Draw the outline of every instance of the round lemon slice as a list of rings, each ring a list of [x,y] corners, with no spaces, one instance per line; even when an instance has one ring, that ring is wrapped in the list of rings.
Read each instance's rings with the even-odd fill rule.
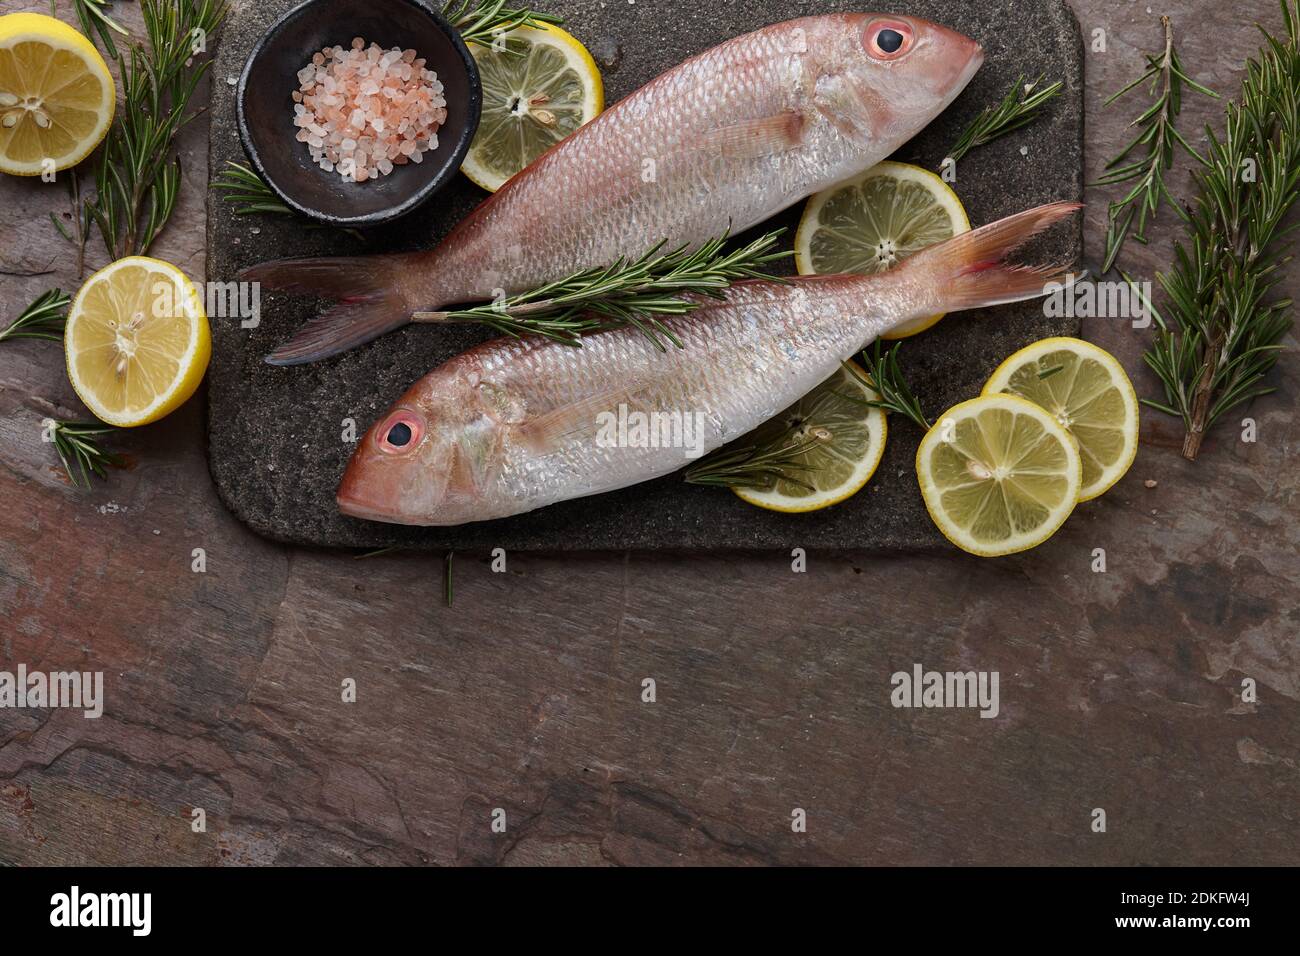
[[[112,123],[115,107],[115,87],[105,62],[90,41],[72,27],[52,17],[33,13],[16,13],[0,17],[0,172],[28,177],[77,165],[102,141]]]
[[[884,271],[924,248],[970,230],[970,222],[958,197],[939,177],[921,167],[885,161],[860,176],[812,196],[805,207],[795,238],[795,264],[800,275],[850,273],[875,274]],[[928,329],[942,318],[941,314],[912,321],[885,334],[886,339],[901,339]]]
[[[865,403],[880,400],[864,372],[853,363],[845,363],[830,379],[736,444],[757,447],[803,447],[803,451],[793,459],[800,467],[791,471],[797,481],[778,479],[765,488],[733,488],[743,501],[770,510],[791,513],[816,511],[844,501],[862,489],[874,474],[882,457],[887,436],[887,425],[884,411]]]
[[[1082,460],[1081,502],[1096,498],[1117,483],[1129,469],[1137,452],[1139,433],[1139,404],[1133,385],[1119,362],[1111,354],[1092,344],[1072,337],[1046,338],[1014,353],[997,369],[983,388],[982,395],[1005,393],[1025,398],[1050,412],[1076,438]]]
[[[84,285],[71,305],[65,333],[65,349],[69,379],[80,398],[97,417],[114,426],[131,427],[152,423],[178,408],[194,393],[205,372],[211,354],[210,331],[198,291],[178,268],[160,260],[139,256],[120,259],[93,275]]]
[[[1027,400],[1011,395],[986,395],[949,409],[923,438],[915,461],[921,492],[932,519],[948,540],[971,554],[999,557],[1033,548],[1050,538],[1071,513],[1077,503],[1082,473],[1080,455],[1071,436],[1050,413]]]
[[[507,32],[493,46],[471,45],[481,75],[483,100],[480,124],[461,169],[478,186],[493,192],[559,142],[599,115],[604,107],[604,90],[599,70],[588,51],[576,38],[558,27],[549,24],[545,28],[521,27]]]

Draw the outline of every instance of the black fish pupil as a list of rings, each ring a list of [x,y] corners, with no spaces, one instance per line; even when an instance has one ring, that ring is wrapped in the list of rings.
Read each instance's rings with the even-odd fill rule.
[[[404,447],[411,441],[412,435],[412,431],[409,425],[405,423],[397,423],[391,428],[387,439],[390,445],[397,447]]]
[[[896,52],[901,48],[904,38],[900,32],[890,29],[882,29],[877,38],[877,43],[880,49],[886,53],[892,53]]]

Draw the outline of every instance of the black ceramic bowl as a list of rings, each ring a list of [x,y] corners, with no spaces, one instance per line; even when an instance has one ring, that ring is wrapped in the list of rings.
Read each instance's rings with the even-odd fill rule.
[[[455,29],[428,0],[307,0],[274,23],[254,48],[242,72],[237,93],[238,128],[245,149],[255,169],[289,206],[308,216],[330,224],[349,227],[378,225],[409,213],[425,202],[458,172],[477,128],[481,106],[481,86],[475,62]],[[448,116],[438,133],[439,145],[420,162],[396,167],[390,175],[359,183],[346,181],[336,172],[326,172],[314,163],[306,145],[295,140],[293,91],[300,87],[296,74],[324,47],[339,45],[346,49],[357,35],[384,48],[414,48],[443,84]]]

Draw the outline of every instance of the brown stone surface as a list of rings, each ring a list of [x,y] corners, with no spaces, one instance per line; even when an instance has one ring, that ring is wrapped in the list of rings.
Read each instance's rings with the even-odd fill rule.
[[[85,493],[62,482],[37,428],[49,405],[77,413],[55,345],[0,344],[0,668],[103,670],[108,703],[97,721],[65,711],[0,711],[0,861],[15,863],[546,863],[1297,863],[1300,749],[1294,352],[1284,355],[1273,395],[1242,412],[1258,420],[1259,442],[1242,443],[1234,426],[1218,431],[1195,466],[1176,457],[1177,429],[1152,413],[1131,475],[1035,552],[998,562],[944,555],[812,553],[804,575],[780,555],[510,555],[507,573],[493,574],[483,553],[457,556],[454,609],[441,606],[441,559],[405,554],[367,559],[268,544],[223,510],[208,478],[200,402],[121,441],[133,465]],[[1160,39],[1155,13],[1119,0],[1077,0],[1084,36],[1105,28],[1110,52],[1087,57],[1088,177],[1125,141],[1125,111],[1099,107]],[[45,214],[64,205],[61,188],[0,181],[0,269],[53,274],[0,278],[0,314],[8,317],[50,283],[77,283]],[[1275,4],[1261,0],[1233,7],[1185,0],[1164,7],[1182,28],[1184,57],[1199,80],[1231,93],[1257,40],[1243,21],[1279,22]],[[891,708],[889,676],[918,662],[935,670],[984,669],[1001,672],[1001,716]],[[203,182],[190,179],[159,253],[197,275],[203,267]],[[1139,356],[1147,334],[1112,321],[1088,323],[1087,336],[1118,353],[1149,395]],[[1169,211],[1154,243],[1125,255],[1140,276],[1169,261]],[[1087,250],[1096,260],[1108,191],[1089,190]],[[186,139],[186,175],[203,175],[202,126]],[[1217,117],[1217,107],[1189,100],[1185,130]],[[790,832],[794,807],[808,811],[808,833]],[[1108,833],[1089,830],[1094,807],[1107,809]],[[194,806],[207,811],[206,835],[187,826]],[[1258,682],[1259,703],[1240,702],[1244,678]],[[340,683],[355,678],[358,702],[340,703]],[[192,548],[206,549],[207,573],[191,572]],[[641,703],[641,680],[657,681],[657,703]],[[1091,573],[1093,549],[1106,548],[1107,573]],[[490,813],[506,810],[507,833],[491,832]]]

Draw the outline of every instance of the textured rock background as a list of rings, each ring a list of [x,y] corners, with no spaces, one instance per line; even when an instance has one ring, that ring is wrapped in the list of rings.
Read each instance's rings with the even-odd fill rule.
[[[220,504],[208,473],[202,401],[118,441],[133,465],[85,492],[63,482],[38,429],[49,408],[84,415],[65,380],[60,349],[42,341],[0,344],[0,665],[105,671],[106,714],[91,722],[66,711],[0,711],[0,861],[11,863],[445,863],[1300,864],[1300,687],[1295,337],[1273,379],[1280,391],[1241,412],[1259,422],[1259,442],[1243,444],[1233,422],[1215,433],[1195,466],[1180,460],[1175,424],[1149,413],[1133,472],[1037,551],[994,562],[960,555],[811,550],[805,575],[780,554],[509,554],[507,574],[491,573],[483,550],[457,554],[454,609],[442,607],[442,556],[398,554],[358,561],[337,552],[275,544],[249,531]],[[1074,1],[1085,39],[1105,30],[1108,52],[1086,55],[1086,177],[1092,181],[1123,142],[1135,107],[1102,109],[1101,101],[1142,69],[1141,53],[1160,44],[1159,13],[1172,15],[1196,79],[1231,94],[1258,39],[1247,23],[1279,24],[1275,3]],[[76,270],[46,216],[67,203],[61,187],[0,178],[0,315],[10,317],[50,284],[77,287]],[[889,676],[918,662],[937,670],[999,670],[1003,713],[992,721],[967,712],[893,710]],[[202,120],[187,134],[181,203],[157,253],[203,275],[206,142]],[[1109,320],[1085,322],[1085,335],[1121,356],[1143,395],[1155,392],[1139,357],[1149,334]],[[1143,277],[1168,264],[1174,217],[1164,211],[1151,246],[1126,249],[1125,265]],[[1087,190],[1086,260],[1099,258],[1108,190]],[[1220,123],[1220,105],[1188,99],[1184,130]],[[512,826],[501,836],[489,831],[490,808],[506,807]],[[1091,810],[1107,808],[1109,833],[1089,832]],[[792,807],[808,810],[808,833],[790,833]],[[340,704],[340,681],[358,681],[358,703]],[[193,806],[207,809],[208,833],[190,832]],[[657,680],[658,703],[640,703],[643,678]],[[1258,704],[1240,701],[1244,679],[1258,683]],[[191,572],[193,548],[206,550],[207,573]],[[1106,549],[1107,573],[1091,573],[1095,548]],[[120,3],[120,17],[135,26],[136,4]],[[1185,196],[1186,165],[1170,181]],[[1282,291],[1300,297],[1294,271]]]
[[[309,367],[275,369],[261,358],[319,309],[312,299],[267,294],[260,327],[249,332],[234,321],[214,322],[214,359],[209,378],[210,465],[220,493],[232,510],[258,532],[292,543],[377,547],[554,549],[685,548],[790,548],[796,539],[806,547],[946,547],[925,511],[912,469],[920,431],[897,421],[879,471],[866,491],[840,506],[810,515],[781,515],[752,508],[723,490],[689,487],[676,475],[619,492],[570,502],[515,518],[448,529],[401,528],[341,516],[334,501],[335,490],[354,445],[341,442],[342,420],[351,416],[365,430],[419,377],[490,333],[474,328],[410,327],[351,354]],[[1038,203],[1082,197],[1082,55],[1075,18],[1061,1],[1025,4],[1013,14],[970,4],[907,0],[894,9],[934,19],[979,40],[986,47],[987,63],[954,106],[898,154],[934,170],[972,115],[1004,94],[1020,73],[1062,78],[1067,88],[1044,122],[969,155],[960,166],[957,188],[974,223],[988,222]],[[850,0],[727,2],[704,7],[682,5],[665,17],[665,4],[563,0],[551,5],[600,59],[611,104],[694,53],[763,24],[811,13],[861,8]],[[486,195],[462,176],[452,186],[403,222],[358,238],[328,230],[307,231],[299,219],[256,223],[233,216],[224,202],[209,207],[209,276],[225,282],[252,263],[282,257],[430,248]],[[1077,333],[1077,320],[1047,319],[1038,303],[955,316],[904,347],[906,370],[932,415],[977,393],[993,369],[1013,350],[1047,335]],[[239,75],[248,52],[267,25],[297,1],[274,0],[235,20],[220,48],[213,99],[211,169],[245,159],[235,128],[235,89],[219,78]],[[1082,229],[1077,218],[1025,254],[1069,260],[1082,252]],[[792,242],[801,204],[776,219]]]

